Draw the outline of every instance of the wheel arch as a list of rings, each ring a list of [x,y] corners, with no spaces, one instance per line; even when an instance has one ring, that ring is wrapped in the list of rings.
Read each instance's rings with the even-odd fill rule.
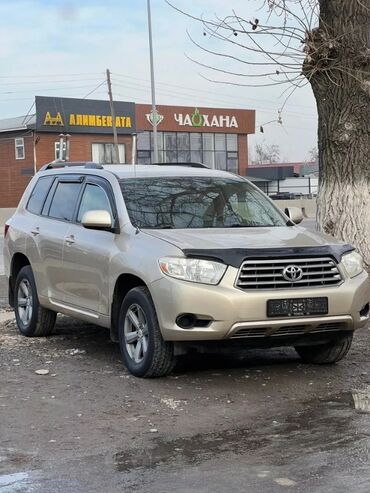
[[[149,288],[145,281],[139,277],[135,275],[127,273],[122,273],[116,280],[113,292],[111,311],[111,321],[110,336],[112,341],[118,342],[118,320],[120,308],[123,300],[129,291],[134,288],[140,286],[145,286],[148,290]]]
[[[14,292],[15,282],[19,272],[24,267],[31,264],[27,256],[19,252],[18,252],[13,255],[11,262],[9,281],[8,297],[10,306],[14,308]]]

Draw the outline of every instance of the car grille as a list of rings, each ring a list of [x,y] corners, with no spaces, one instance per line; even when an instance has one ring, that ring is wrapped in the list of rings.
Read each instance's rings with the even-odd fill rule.
[[[309,287],[320,287],[337,285],[342,282],[342,278],[340,274],[335,261],[328,256],[323,258],[299,258],[264,260],[257,259],[244,261],[239,272],[236,284],[237,287],[244,290],[267,289],[283,289]],[[302,278],[294,282],[286,280],[283,276],[283,270],[290,265],[293,265],[301,268],[303,273]]]
[[[307,324],[303,324],[287,326],[282,326],[275,330],[273,328],[269,327],[243,328],[234,333],[230,338],[256,338],[273,337],[296,336],[307,334],[338,332],[339,331],[346,330],[347,326],[346,323],[340,322],[335,322],[331,323],[324,323],[312,328],[312,326]]]

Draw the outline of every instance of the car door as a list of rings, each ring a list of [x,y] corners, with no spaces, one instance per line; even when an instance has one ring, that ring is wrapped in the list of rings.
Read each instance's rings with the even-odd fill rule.
[[[43,177],[39,180],[49,180],[53,181],[46,198],[41,206],[39,204],[33,209],[33,194],[30,198],[28,209],[32,216],[30,223],[30,232],[27,244],[27,251],[33,270],[40,299],[45,299],[51,302],[61,302],[63,298],[63,270],[62,266],[63,258],[63,243],[69,227],[69,222],[73,216],[81,189],[83,177],[75,176],[55,176],[49,177]]]
[[[109,311],[109,263],[115,249],[115,233],[111,231],[85,228],[81,223],[84,213],[93,210],[105,210],[109,212],[112,218],[112,225],[117,217],[113,193],[109,184],[106,180],[96,177],[88,177],[84,186],[78,206],[74,223],[70,225],[65,241],[64,252],[64,285],[63,289],[66,303],[70,306],[92,312],[108,315]]]

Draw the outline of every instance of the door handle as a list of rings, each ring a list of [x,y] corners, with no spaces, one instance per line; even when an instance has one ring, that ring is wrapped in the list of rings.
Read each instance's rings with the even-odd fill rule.
[[[66,236],[65,240],[68,245],[70,245],[74,243],[75,243],[75,239],[74,235],[71,235],[67,237]]]
[[[34,236],[36,236],[40,234],[39,227],[34,228],[36,229],[31,230],[31,234]]]

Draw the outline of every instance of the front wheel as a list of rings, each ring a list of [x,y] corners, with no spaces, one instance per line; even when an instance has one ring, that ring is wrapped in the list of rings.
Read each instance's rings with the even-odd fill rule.
[[[329,343],[310,346],[299,346],[295,347],[298,354],[305,363],[322,364],[333,364],[343,359],[348,352],[352,343],[353,335],[352,333],[339,340],[333,341]]]
[[[41,306],[38,299],[37,291],[32,269],[29,265],[21,269],[16,279],[14,292],[15,294],[14,304],[16,321],[19,331],[24,335],[28,337],[46,336],[51,334],[54,328],[56,317],[56,313]]]
[[[161,334],[154,305],[147,287],[141,286],[129,291],[122,303],[119,316],[119,339],[121,352],[123,360],[128,370],[135,376],[149,378],[166,376],[173,369],[175,362],[173,343],[164,341]]]

